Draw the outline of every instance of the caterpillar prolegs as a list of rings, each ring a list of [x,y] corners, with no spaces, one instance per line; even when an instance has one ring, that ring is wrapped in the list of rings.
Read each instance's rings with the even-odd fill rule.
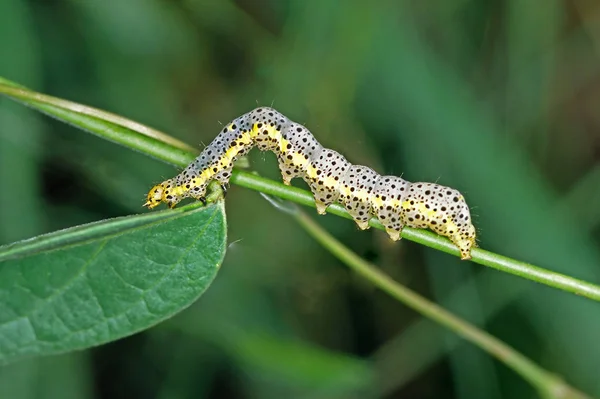
[[[198,200],[204,200],[209,181],[216,180],[224,186],[228,183],[235,160],[256,146],[263,151],[273,151],[277,156],[284,183],[288,186],[292,178],[301,177],[306,181],[314,195],[318,214],[324,214],[328,205],[340,201],[361,229],[367,229],[370,217],[377,217],[393,240],[398,240],[404,226],[419,228],[428,228],[441,235],[448,237],[460,250],[462,259],[471,259],[470,250],[475,244],[476,234],[465,199],[457,190],[432,183],[411,183],[395,176],[382,176],[366,166],[353,165],[336,151],[322,147],[307,128],[290,120],[279,112],[269,107],[260,107],[233,120],[223,130],[186,169],[178,175],[153,187],[148,194],[145,206],[151,209],[164,202],[171,208],[184,198],[192,197]]]

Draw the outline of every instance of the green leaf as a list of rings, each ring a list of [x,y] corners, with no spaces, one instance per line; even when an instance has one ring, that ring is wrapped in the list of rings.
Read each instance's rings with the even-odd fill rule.
[[[226,223],[223,201],[202,208],[199,203],[177,209],[112,219],[60,231],[0,248],[0,362],[4,363],[21,357],[59,353],[97,345],[127,336],[147,328],[177,313],[195,301],[211,283],[223,260],[226,248]]]

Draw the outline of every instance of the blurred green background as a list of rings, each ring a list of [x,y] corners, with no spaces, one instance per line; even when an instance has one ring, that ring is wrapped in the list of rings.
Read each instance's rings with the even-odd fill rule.
[[[471,206],[483,248],[596,283],[600,282],[600,112],[600,4],[592,0],[500,1],[468,0],[406,1],[316,0],[5,0],[0,3],[0,75],[46,93],[108,110],[162,130],[193,145],[209,144],[225,123],[259,105],[272,105],[289,117],[308,126],[323,145],[341,151],[350,161],[414,181],[434,181],[462,190]],[[233,187],[227,198],[230,247],[216,282],[198,302],[176,317],[144,333],[80,353],[25,361],[0,369],[0,398],[529,398],[537,395],[521,378],[483,352],[382,294],[354,275],[306,235],[289,217],[273,208],[255,192]],[[587,393],[600,396],[600,309],[599,304],[466,262],[407,241],[392,243],[379,231],[359,232],[352,222],[331,216],[318,219],[334,235],[391,276],[488,331]],[[62,124],[4,99],[0,99],[0,244],[91,221],[142,212],[141,204],[149,187],[177,173],[175,169]],[[252,168],[269,177],[279,179],[274,155],[251,153]]]

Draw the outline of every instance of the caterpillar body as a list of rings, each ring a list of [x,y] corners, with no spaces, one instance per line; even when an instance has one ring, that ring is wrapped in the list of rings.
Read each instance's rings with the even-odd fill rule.
[[[462,259],[471,259],[471,249],[475,244],[476,234],[465,199],[457,190],[432,183],[418,182],[412,183],[395,176],[382,176],[366,166],[353,165],[337,152],[323,147],[306,127],[292,121],[273,108],[261,107],[232,120],[191,164],[178,175],[155,186],[149,191],[145,205],[151,209],[164,202],[171,208],[183,199],[189,197],[204,201],[209,181],[216,180],[225,187],[228,183],[235,159],[246,154],[255,146],[264,151],[273,151],[277,156],[284,183],[288,186],[293,178],[300,177],[304,179],[313,193],[318,213],[324,215],[329,204],[340,201],[361,229],[367,229],[369,218],[374,217],[379,218],[392,240],[399,240],[403,227],[428,228],[439,234],[447,237],[459,248]]]

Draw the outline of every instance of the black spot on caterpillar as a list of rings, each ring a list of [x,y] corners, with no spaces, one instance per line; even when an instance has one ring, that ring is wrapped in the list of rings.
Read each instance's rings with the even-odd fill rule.
[[[323,148],[307,128],[290,120],[272,108],[260,107],[232,121],[204,150],[196,159],[177,176],[153,187],[148,194],[145,206],[151,209],[164,202],[171,208],[186,197],[204,200],[209,181],[216,180],[225,187],[228,183],[235,160],[256,146],[263,151],[273,151],[277,156],[284,183],[288,186],[293,177],[303,177],[314,195],[318,214],[325,214],[328,205],[340,201],[361,229],[367,229],[370,217],[378,217],[392,240],[399,240],[403,226],[419,228],[428,228],[439,234],[447,237],[459,248],[462,259],[471,259],[470,251],[475,244],[476,235],[468,207],[463,196],[457,190],[432,183],[411,183],[395,176],[381,176],[368,167],[353,165],[336,151]]]

